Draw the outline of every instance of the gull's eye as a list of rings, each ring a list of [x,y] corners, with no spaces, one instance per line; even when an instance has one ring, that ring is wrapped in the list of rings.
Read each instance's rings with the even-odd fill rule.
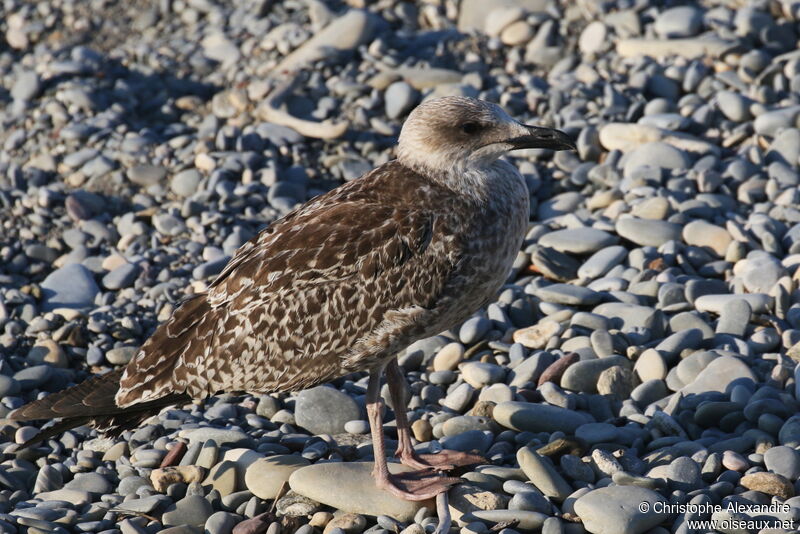
[[[471,135],[477,133],[481,128],[479,124],[475,122],[466,122],[461,125],[461,129],[463,133]]]

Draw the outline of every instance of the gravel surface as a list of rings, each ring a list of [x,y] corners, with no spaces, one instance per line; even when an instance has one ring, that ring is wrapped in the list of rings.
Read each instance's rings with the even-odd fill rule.
[[[532,203],[530,230],[507,283],[493,304],[452,330],[415,344],[399,357],[411,389],[409,414],[420,452],[447,448],[480,452],[488,461],[461,474],[466,481],[449,492],[454,532],[649,534],[703,532],[790,532],[800,525],[800,216],[800,53],[796,50],[800,4],[789,0],[704,2],[508,0],[333,1],[195,0],[108,2],[5,0],[0,21],[0,200],[0,417],[34,399],[126,362],[186,294],[204,290],[244,241],[295,206],[390,159],[403,118],[423,99],[456,94],[495,100],[519,120],[564,129],[578,140],[578,153],[526,150],[511,157],[528,181]],[[225,396],[167,410],[114,441],[81,427],[24,452],[13,452],[38,429],[3,420],[0,432],[0,533],[108,533],[431,534],[437,521],[433,504],[403,502],[375,489],[369,475],[372,453],[364,411],[365,375],[352,375],[299,395]],[[392,449],[396,430],[390,413],[385,429]],[[714,519],[717,525],[693,526],[692,521]]]

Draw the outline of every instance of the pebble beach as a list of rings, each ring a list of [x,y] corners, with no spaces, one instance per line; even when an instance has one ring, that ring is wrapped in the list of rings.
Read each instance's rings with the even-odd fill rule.
[[[4,417],[26,403],[129,362],[157,325],[166,320],[184,297],[204,291],[244,242],[295,207],[392,159],[402,121],[419,102],[440,96],[463,95],[496,102],[520,122],[562,129],[577,141],[578,151],[523,150],[508,157],[527,181],[531,202],[530,230],[497,300],[458,326],[412,345],[398,357],[410,389],[408,412],[418,452],[477,451],[487,462],[457,471],[464,481],[448,492],[452,534],[663,534],[674,533],[775,534],[800,530],[800,32],[800,2],[792,0],[669,2],[650,0],[330,0],[132,0],[5,0],[0,7],[0,534],[433,534],[439,521],[434,501],[405,502],[375,488],[365,406],[366,372],[298,393],[223,395],[169,409],[113,440],[83,426],[20,449],[49,422],[20,424]],[[383,425],[390,450],[398,443],[391,405]]]

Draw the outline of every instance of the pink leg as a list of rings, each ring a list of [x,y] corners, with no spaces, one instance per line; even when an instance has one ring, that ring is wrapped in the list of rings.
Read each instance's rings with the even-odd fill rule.
[[[427,469],[393,475],[389,473],[386,457],[385,444],[382,425],[382,401],[380,397],[380,376],[382,372],[382,367],[371,368],[366,398],[366,407],[371,430],[375,460],[373,474],[378,488],[383,489],[402,499],[415,501],[426,500],[446,491],[453,485],[461,481],[461,479],[441,476],[433,469]]]
[[[392,359],[387,366],[387,381],[395,413],[398,436],[398,444],[396,455],[404,465],[418,469],[428,469],[432,468],[442,471],[452,470],[456,467],[480,463],[484,463],[485,459],[477,455],[451,450],[444,450],[437,454],[418,454],[414,451],[411,439],[411,432],[405,409],[407,405],[405,398],[405,379],[400,369],[396,359]]]

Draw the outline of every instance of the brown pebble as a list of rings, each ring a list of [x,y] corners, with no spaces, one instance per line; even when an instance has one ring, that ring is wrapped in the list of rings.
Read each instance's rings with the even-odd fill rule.
[[[169,485],[176,483],[183,483],[202,482],[206,474],[206,469],[202,467],[194,465],[176,466],[154,469],[149,476],[155,490],[162,493],[166,491]]]
[[[496,404],[491,401],[477,401],[473,407],[466,415],[492,418],[493,411]]]
[[[579,355],[574,352],[570,352],[557,360],[546,368],[538,380],[537,387],[542,385],[547,382],[559,383],[561,377],[569,366],[578,361]]]
[[[266,512],[251,519],[246,520],[239,523],[232,529],[232,534],[265,534],[272,521],[272,518],[270,512]]]
[[[411,429],[414,436],[418,441],[423,442],[427,442],[433,439],[432,431],[432,427],[429,421],[421,419],[418,419],[411,424]]]
[[[779,474],[766,472],[757,472],[746,475],[740,479],[739,484],[748,489],[775,496],[781,499],[789,499],[795,495],[794,488],[791,482]]]
[[[163,468],[173,466],[178,464],[184,455],[187,449],[186,443],[182,441],[178,441],[169,451],[164,457],[159,467]]]
[[[588,449],[587,444],[581,439],[574,437],[566,437],[557,439],[543,446],[536,450],[539,455],[546,456],[560,456],[566,454],[570,454],[578,456],[582,456]]]

